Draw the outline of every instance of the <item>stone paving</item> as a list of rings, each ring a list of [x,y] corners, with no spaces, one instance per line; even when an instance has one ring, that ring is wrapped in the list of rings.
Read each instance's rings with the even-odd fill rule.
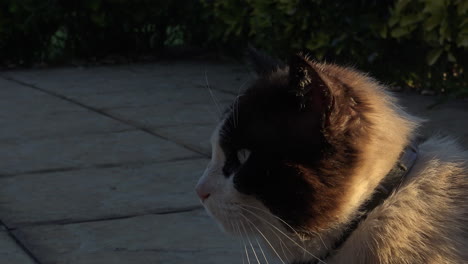
[[[217,119],[218,112],[233,100],[238,92],[252,77],[244,66],[232,64],[188,61],[151,64],[85,68],[66,68],[0,72],[0,189],[0,264],[125,263],[193,263],[242,263],[242,251],[238,241],[221,233],[199,204],[193,189],[210,156],[209,137]],[[468,148],[468,102],[463,100],[451,101],[430,110],[426,107],[433,103],[436,98],[404,94],[398,94],[412,113],[431,119],[421,131],[425,134],[436,132],[457,136],[464,146]],[[206,86],[210,85],[216,104]]]

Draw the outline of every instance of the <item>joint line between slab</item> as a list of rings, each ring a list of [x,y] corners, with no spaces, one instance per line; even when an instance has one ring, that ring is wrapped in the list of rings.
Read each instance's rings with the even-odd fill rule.
[[[47,94],[52,96],[66,101],[79,106],[96,113],[107,117],[117,121],[133,127],[139,130],[162,139],[168,141],[172,142],[188,150],[196,153],[204,157],[208,158],[208,155],[207,155],[201,151],[191,147],[179,142],[173,140],[167,137],[153,131],[152,130],[140,125],[133,121],[120,118],[102,110],[95,107],[90,106],[71,98],[53,91],[48,90],[29,83],[24,82],[7,76],[2,76],[2,78],[8,81],[14,82],[16,83]]]
[[[35,222],[19,224],[13,228],[7,230],[13,230],[20,229],[26,227],[36,226],[53,225],[68,225],[77,224],[98,222],[118,220],[126,219],[148,215],[163,215],[181,213],[189,212],[203,209],[203,206],[199,205],[195,205],[181,208],[162,209],[157,211],[152,212],[148,212],[137,214],[118,216],[112,216],[101,218],[93,219],[71,220],[73,219],[63,220],[47,221],[39,222]]]
[[[25,175],[36,174],[41,174],[54,173],[76,171],[92,169],[99,169],[116,168],[130,166],[140,166],[156,164],[162,164],[176,162],[198,160],[202,160],[206,157],[200,157],[192,156],[194,157],[189,157],[175,158],[166,160],[150,161],[141,161],[121,163],[108,163],[94,164],[89,166],[73,167],[60,167],[52,168],[37,170],[27,171],[15,173],[6,173],[0,174],[0,178],[6,178]]]
[[[8,236],[14,241],[16,245],[20,247],[23,252],[25,252],[31,260],[37,264],[42,264],[42,263],[19,239],[11,232],[14,229],[11,229],[7,226],[0,220],[0,226],[1,224],[4,228],[5,226],[5,232],[7,232]]]

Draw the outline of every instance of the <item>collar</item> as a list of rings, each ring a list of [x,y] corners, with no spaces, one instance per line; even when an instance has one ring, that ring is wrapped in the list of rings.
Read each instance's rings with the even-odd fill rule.
[[[336,241],[334,245],[326,254],[322,259],[323,260],[328,258],[342,246],[358,226],[360,222],[364,220],[370,212],[378,206],[394,192],[399,188],[404,181],[414,165],[417,159],[419,150],[416,142],[411,142],[402,152],[398,160],[388,174],[384,178],[375,191],[370,200],[366,201],[359,209],[361,213],[349,224],[340,238]],[[311,262],[310,264],[314,264],[319,262],[317,259],[315,262]]]

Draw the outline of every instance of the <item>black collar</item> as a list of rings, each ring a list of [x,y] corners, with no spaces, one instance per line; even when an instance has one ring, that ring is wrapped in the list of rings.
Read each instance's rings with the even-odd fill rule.
[[[335,243],[333,247],[321,259],[325,260],[338,250],[350,236],[357,227],[359,223],[365,219],[369,213],[389,197],[390,194],[399,188],[414,165],[418,156],[418,149],[417,144],[413,142],[406,147],[400,155],[399,159],[391,170],[384,178],[379,186],[375,191],[370,200],[367,201],[360,207],[359,212],[363,212],[351,221],[342,235]],[[314,264],[319,262],[318,260],[307,263],[310,264]]]

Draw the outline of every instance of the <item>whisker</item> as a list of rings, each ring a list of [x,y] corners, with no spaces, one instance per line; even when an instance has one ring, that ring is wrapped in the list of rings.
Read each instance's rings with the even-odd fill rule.
[[[267,264],[269,264],[268,260],[265,253],[264,252],[262,248],[261,243],[257,240],[259,239],[255,238],[256,241],[265,260]]]
[[[244,255],[248,262],[250,263],[249,257],[246,249],[246,245],[244,241],[243,236],[240,231],[240,229],[241,228],[237,227],[237,232],[239,235],[239,236],[241,243],[241,248],[244,248],[245,249],[245,255],[244,253],[243,251],[242,256],[242,263],[245,264]],[[237,226],[239,225],[237,224],[239,223],[235,222]]]
[[[257,206],[247,205],[243,204],[242,207],[247,207],[255,209],[263,212],[277,219],[287,226],[288,227],[300,238],[302,242],[304,247],[305,247],[303,239],[302,240],[301,236],[298,231],[281,218],[264,209],[256,207]],[[328,248],[321,236],[320,233],[310,230],[308,231],[311,232],[315,234],[320,240],[325,248],[326,249],[328,250]]]
[[[241,236],[244,248],[246,254],[247,262],[250,264],[250,259],[247,248],[244,238],[243,233],[242,235],[241,230],[238,222],[236,222],[237,227],[239,231],[239,234],[241,234]]]
[[[256,215],[257,217],[261,217],[258,215],[244,207],[248,207],[259,210],[277,219],[283,223],[288,227],[294,232],[296,236],[297,236],[301,239],[302,243],[303,241],[300,234],[291,226],[285,221],[279,217],[266,210],[253,206],[247,205],[243,205],[238,207],[245,210],[252,214]],[[263,220],[269,223],[266,219],[262,218],[261,220]],[[303,244],[305,247],[304,243]]]
[[[284,244],[286,248],[292,257],[294,255],[286,245],[281,238],[275,231],[275,230],[268,226],[268,227],[276,237],[279,241],[281,249],[282,252],[284,257],[285,257],[287,262],[290,263],[288,256],[285,251],[283,246]]]
[[[240,222],[241,225],[244,230],[244,234],[245,233],[249,243],[252,251],[258,263],[259,264],[260,264],[260,262],[257,255],[255,250],[248,235],[247,230],[246,230],[244,225],[243,222]]]
[[[234,127],[237,128],[238,126],[238,117],[239,111],[238,113],[239,100],[239,96],[237,96],[235,102],[233,109],[233,114],[234,114],[233,118],[234,122]]]
[[[245,84],[249,81],[247,80],[243,82],[242,85],[239,86],[237,93],[236,101],[235,102],[235,106],[236,106],[234,110],[236,111],[235,119],[237,120],[237,125],[233,126],[236,127],[239,125],[239,99],[241,96],[240,91],[241,93],[241,89],[245,86]]]
[[[232,105],[230,107],[231,112],[231,116],[229,117],[230,121],[230,122],[234,128],[236,128],[235,119],[235,102],[237,101],[234,101]]]
[[[286,253],[284,249],[285,246],[287,248],[289,253],[292,255],[290,250],[289,249],[285,244],[281,238],[274,232],[273,232],[278,239],[280,244],[280,248],[281,248],[283,254],[288,262],[289,264],[290,262],[290,261],[287,254]],[[284,244],[284,248],[283,246]]]
[[[242,216],[242,217],[247,221],[252,224],[252,225],[265,240],[269,245],[280,260],[283,264],[286,264],[279,254],[278,253],[271,243],[266,237],[259,229],[256,225],[245,216],[242,213],[238,215]]]
[[[233,110],[234,116],[234,126],[235,128],[238,127],[239,121],[239,102],[240,96],[239,94],[236,98]]]
[[[319,261],[319,262],[324,263],[326,264],[327,263],[321,260],[321,259],[317,257],[309,251],[299,244],[294,240],[287,235],[277,227],[262,217],[261,217],[249,210],[240,206],[238,206],[239,208],[248,212],[254,216],[268,224],[274,228],[280,233],[283,234],[283,235],[297,246],[306,252],[311,256]]]
[[[265,253],[264,252],[261,244],[257,238],[258,237],[254,237],[261,252],[267,264],[269,264],[268,260]],[[248,225],[252,233],[254,233],[255,232],[252,227],[252,224],[251,224],[247,222]]]
[[[283,246],[284,245],[292,257],[294,255],[289,248],[290,247],[287,247],[283,240],[275,231],[275,230],[268,226],[268,227],[272,232],[278,240],[280,245],[280,247],[284,257],[285,257],[287,262],[290,263],[290,261],[287,254],[286,253]]]
[[[215,105],[218,111],[219,117],[223,116],[222,115],[221,109],[217,100],[216,99],[215,95],[214,95],[212,90],[209,84],[206,69],[205,71],[205,78],[206,86]]]
[[[236,235],[237,233],[239,237],[238,238],[239,242],[241,246],[242,249],[243,246],[241,238],[241,235],[237,229],[236,231],[236,228],[234,226],[233,221],[229,220],[229,222],[232,228]],[[245,264],[244,258],[242,253],[241,259],[242,257],[242,263]]]
[[[236,229],[232,220],[229,218],[227,216],[226,210],[224,210],[225,208],[220,207],[222,206],[217,206],[219,211],[221,211],[223,215],[220,217],[224,218],[224,221],[228,221],[231,226],[234,233],[238,235],[238,240],[242,249],[245,244],[245,242],[243,245],[242,234],[240,233],[240,229]],[[245,264],[244,255],[245,254],[241,253],[241,255],[242,263]],[[242,252],[244,251],[240,251]],[[236,223],[237,225],[237,222]]]

